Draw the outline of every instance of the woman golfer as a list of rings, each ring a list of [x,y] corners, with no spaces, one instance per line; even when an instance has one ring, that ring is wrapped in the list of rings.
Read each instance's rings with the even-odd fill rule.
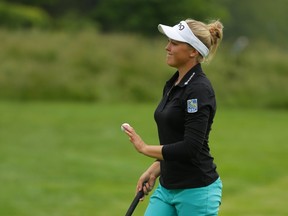
[[[140,191],[144,182],[147,182],[144,187],[144,191],[146,195],[153,189],[156,180],[159,176],[159,185],[150,198],[150,201],[144,216],[213,216],[218,215],[219,207],[221,203],[222,185],[210,152],[208,143],[211,127],[216,110],[215,94],[210,82],[204,73],[201,67],[201,63],[210,59],[215,53],[222,38],[222,33],[223,25],[218,21],[213,21],[207,24],[192,19],[188,19],[179,23],[172,27],[160,24],[157,29],[168,37],[168,43],[166,47],[167,55],[166,61],[168,65],[177,69],[177,72],[167,81],[163,91],[163,97],[154,113],[155,120],[157,124],[160,145],[147,145],[131,126],[128,125],[124,126],[126,133],[138,152],[156,159],[154,163],[141,175],[137,184],[137,191]]]

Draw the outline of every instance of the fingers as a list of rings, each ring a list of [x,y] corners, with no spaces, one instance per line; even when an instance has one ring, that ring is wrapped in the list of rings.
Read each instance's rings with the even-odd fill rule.
[[[137,183],[136,190],[136,194],[143,189],[144,192],[144,187],[143,186],[145,181],[140,179]],[[145,192],[144,193],[145,195]]]
[[[145,144],[140,136],[135,132],[134,128],[129,125],[122,125],[122,126],[124,129],[124,131],[129,138],[130,142],[134,145],[135,149],[140,153],[144,153],[142,151],[145,146]]]
[[[137,183],[136,190],[135,194],[136,194],[143,189],[144,195],[140,200],[143,200],[145,195],[145,190],[144,185],[145,185],[143,180],[139,180]]]
[[[126,126],[128,125],[124,126],[123,125],[124,131],[126,134],[130,139],[132,141],[136,134],[134,128],[130,126]]]
[[[128,124],[122,124],[122,126],[121,126],[124,130],[125,133],[132,133],[134,131],[133,127],[132,127]]]
[[[145,196],[149,195],[149,194],[153,189],[155,181],[156,180],[143,181],[139,180],[137,185],[137,189],[136,193],[137,193],[142,190],[143,190],[144,194],[144,196],[139,200],[142,201],[145,199]]]

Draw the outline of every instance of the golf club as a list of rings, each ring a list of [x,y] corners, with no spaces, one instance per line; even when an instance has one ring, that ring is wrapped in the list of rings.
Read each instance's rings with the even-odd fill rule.
[[[131,216],[133,213],[139,202],[140,198],[141,198],[145,195],[144,194],[143,188],[146,183],[145,181],[143,184],[142,190],[137,193],[130,206],[125,215],[126,216]]]

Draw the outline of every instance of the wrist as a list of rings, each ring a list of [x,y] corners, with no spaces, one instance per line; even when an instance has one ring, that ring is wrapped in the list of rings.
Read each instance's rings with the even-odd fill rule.
[[[142,154],[147,155],[148,151],[148,147],[150,147],[145,143],[143,142],[141,146],[142,146],[139,152]]]
[[[146,174],[151,177],[155,177],[155,179],[159,177],[160,173],[160,165],[157,161],[155,164],[155,162],[146,170]]]

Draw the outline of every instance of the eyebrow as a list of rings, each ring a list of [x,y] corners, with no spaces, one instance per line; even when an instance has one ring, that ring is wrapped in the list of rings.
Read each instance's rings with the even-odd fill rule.
[[[174,43],[180,44],[181,43],[185,43],[180,41],[179,41],[168,38],[168,41],[170,41]]]

